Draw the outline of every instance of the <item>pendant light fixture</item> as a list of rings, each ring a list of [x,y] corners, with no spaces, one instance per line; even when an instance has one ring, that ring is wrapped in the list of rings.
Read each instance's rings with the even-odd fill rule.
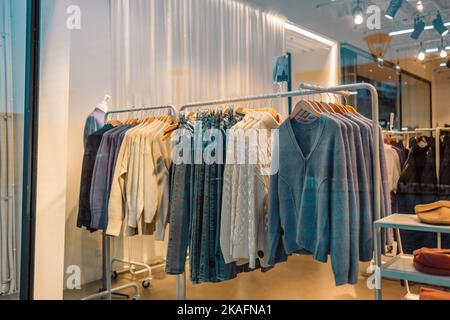
[[[448,55],[446,48],[445,44],[444,46],[444,41],[442,37],[441,41],[440,52],[440,57],[442,58],[446,58]]]
[[[357,6],[354,8],[352,13],[353,15],[354,23],[357,25],[361,25],[364,21],[364,16],[363,11],[360,5],[360,1],[358,0],[357,2]]]
[[[420,47],[419,53],[417,57],[419,61],[423,61],[426,57],[426,52],[424,48],[423,47],[422,43],[421,42]]]

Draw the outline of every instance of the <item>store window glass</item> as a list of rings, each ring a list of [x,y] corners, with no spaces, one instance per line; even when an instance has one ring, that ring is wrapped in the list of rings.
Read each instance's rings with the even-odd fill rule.
[[[21,232],[22,175],[23,153],[23,145],[25,93],[25,55],[27,16],[27,0],[0,0],[0,299],[17,299],[19,291]]]
[[[380,65],[371,54],[347,44],[341,45],[341,68],[342,72],[341,76],[344,83],[363,82],[370,83],[376,87],[379,95],[380,119],[380,125],[385,129],[395,129],[408,128],[412,129],[428,127],[431,122],[431,83],[414,74],[401,70],[397,69],[395,64],[386,60]],[[361,90],[356,97],[351,97],[350,100],[356,104],[360,112],[367,117],[371,119],[370,97],[365,90]],[[394,122],[390,123],[393,115]]]
[[[412,207],[399,208],[403,198],[391,199],[401,175],[416,176],[404,170],[411,147],[406,142],[415,135],[398,137],[383,131],[385,146],[375,146],[367,119],[373,116],[369,92],[362,90],[343,99],[336,92],[311,94],[290,99],[300,112],[290,118],[285,98],[240,103],[245,97],[299,89],[301,83],[333,87],[340,84],[370,83],[378,90],[380,124],[385,129],[417,128],[430,124],[431,84],[413,73],[398,69],[392,62],[379,63],[364,49],[342,43],[344,34],[349,43],[362,44],[363,32],[344,21],[352,21],[352,2],[331,1],[323,6],[346,5],[340,11],[319,9],[314,1],[167,0],[42,0],[40,11],[40,66],[38,149],[36,155],[36,225],[33,295],[35,299],[180,299],[186,288],[188,299],[368,299],[375,295],[364,276],[373,257],[372,220],[394,212],[410,213],[423,198],[417,197]],[[198,164],[178,167],[170,154],[171,133],[180,128],[187,134],[201,130],[199,122],[222,133],[245,120],[250,121],[242,129],[262,125],[284,133],[281,161],[285,171],[274,178],[256,176],[254,168],[228,167],[232,177],[225,182],[225,166]],[[323,239],[331,237],[329,219],[336,211],[342,221],[333,218],[333,227],[342,228],[342,255],[330,261],[344,261],[338,280],[329,264],[321,263],[334,254]],[[405,295],[400,283],[386,282],[391,288],[389,298],[400,299]],[[287,258],[283,241],[292,237],[292,252],[310,252],[314,256],[297,255]],[[399,244],[390,232],[383,251],[392,254]],[[378,160],[372,146],[388,153],[389,166]],[[352,230],[358,229],[365,245],[360,251]],[[325,219],[310,220],[312,207],[317,207]],[[274,69],[291,82],[274,83]],[[182,109],[187,103],[214,100],[206,105],[195,103],[193,111]],[[194,140],[190,150],[202,151],[207,144]],[[374,170],[379,165],[382,187],[377,188]],[[275,149],[265,140],[263,158]],[[285,56],[290,57],[290,71],[282,62]],[[320,200],[326,203],[337,202],[324,211]],[[223,98],[239,98],[230,103],[216,101]],[[359,184],[362,195],[355,196],[354,191]],[[346,189],[352,194],[334,197]],[[168,117],[172,107],[177,116]],[[447,114],[449,110],[442,107],[440,113]],[[273,227],[276,236],[267,234]],[[302,216],[307,218],[285,224]],[[305,239],[297,233],[304,229]],[[442,93],[438,101],[447,101]],[[406,190],[399,186],[397,195]],[[355,286],[338,286],[349,282]]]
[[[431,83],[409,74],[402,74],[401,79],[401,88],[402,110],[401,108],[402,116],[402,121],[401,126],[404,128],[429,128],[431,125],[432,113],[431,104]]]

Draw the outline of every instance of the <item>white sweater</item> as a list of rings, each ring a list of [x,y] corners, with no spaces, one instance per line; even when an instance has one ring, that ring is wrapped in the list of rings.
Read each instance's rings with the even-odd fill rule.
[[[230,133],[229,144],[227,150],[227,160],[232,159],[236,162],[235,154],[245,154],[245,164],[226,164],[224,174],[224,182],[221,223],[221,234],[220,241],[223,254],[227,263],[236,262],[240,264],[249,263],[250,268],[256,268],[256,259],[259,259],[262,266],[268,266],[265,252],[268,252],[266,244],[267,224],[266,225],[268,190],[269,177],[262,174],[261,161],[270,164],[271,139],[259,139],[258,130],[263,129],[269,130],[276,129],[279,125],[270,114],[263,112],[255,112],[245,117],[243,121],[233,127]],[[245,138],[245,152],[235,149],[238,147],[235,140],[238,129],[251,133],[251,137]],[[250,161],[250,150],[257,156]]]

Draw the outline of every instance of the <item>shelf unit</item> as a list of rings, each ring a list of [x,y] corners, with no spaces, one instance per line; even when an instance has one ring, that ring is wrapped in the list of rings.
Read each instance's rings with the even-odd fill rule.
[[[382,287],[381,282],[382,278],[411,281],[424,284],[446,287],[450,287],[450,277],[432,275],[420,272],[415,269],[412,255],[400,254],[393,258],[383,265],[377,264],[377,268],[380,272],[375,272],[376,279],[375,300],[382,300]],[[420,222],[416,215],[408,214],[395,214],[374,222],[375,238],[375,253],[377,257],[376,261],[381,261],[381,230],[384,228],[390,228],[400,230],[407,230],[423,232],[433,232],[438,234],[439,237],[442,234],[450,234],[450,226],[431,225]]]

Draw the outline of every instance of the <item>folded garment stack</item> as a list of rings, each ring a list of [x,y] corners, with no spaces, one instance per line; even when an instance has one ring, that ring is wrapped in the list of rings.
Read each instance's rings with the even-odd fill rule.
[[[442,276],[450,276],[450,249],[435,249],[423,248],[418,250],[414,251],[414,265],[417,270],[424,273]]]
[[[440,201],[429,204],[415,206],[415,211],[419,219],[423,222],[428,224],[441,225],[450,225],[450,201]]]

